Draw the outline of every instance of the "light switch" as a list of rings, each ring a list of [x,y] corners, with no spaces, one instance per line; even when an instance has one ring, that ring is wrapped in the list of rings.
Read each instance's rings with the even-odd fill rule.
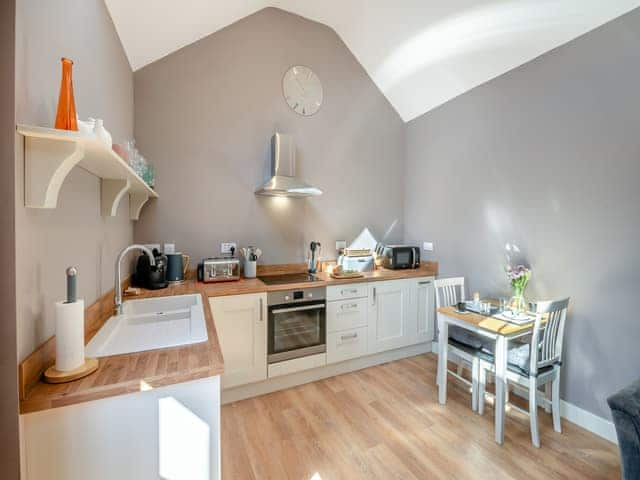
[[[432,242],[424,242],[423,245],[423,250],[426,251],[434,251],[434,246]]]

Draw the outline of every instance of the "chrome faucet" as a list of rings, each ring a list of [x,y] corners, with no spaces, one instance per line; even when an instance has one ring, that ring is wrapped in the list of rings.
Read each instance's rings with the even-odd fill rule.
[[[150,266],[155,266],[155,259],[152,251],[144,245],[134,244],[124,248],[118,255],[115,265],[115,285],[114,289],[115,295],[115,302],[116,315],[119,315],[123,313],[122,304],[121,275],[121,266],[122,260],[126,254],[133,250],[138,249],[146,253],[150,257]]]

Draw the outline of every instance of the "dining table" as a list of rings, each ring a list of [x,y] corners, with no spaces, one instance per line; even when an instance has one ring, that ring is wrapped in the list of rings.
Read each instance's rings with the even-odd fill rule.
[[[454,306],[447,306],[437,309],[438,339],[438,367],[437,371],[438,385],[438,400],[441,405],[446,404],[447,398],[448,326],[455,325],[495,342],[494,358],[495,364],[495,401],[494,405],[495,419],[495,441],[499,444],[504,443],[505,401],[507,388],[507,366],[509,342],[528,335],[532,332],[535,321],[535,315],[528,315],[528,319],[513,321],[509,321],[504,313],[498,309],[493,309],[485,314],[478,311],[460,311]]]

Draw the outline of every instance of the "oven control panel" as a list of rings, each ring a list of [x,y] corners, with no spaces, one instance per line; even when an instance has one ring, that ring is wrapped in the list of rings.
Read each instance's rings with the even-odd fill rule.
[[[314,288],[308,288],[289,291],[290,290],[273,292],[269,292],[267,296],[267,305],[277,305],[291,303],[307,302],[315,300],[324,300],[326,297],[326,287],[316,287]]]

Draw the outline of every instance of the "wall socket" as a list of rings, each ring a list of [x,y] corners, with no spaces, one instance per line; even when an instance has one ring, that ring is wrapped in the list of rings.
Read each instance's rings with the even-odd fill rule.
[[[234,250],[236,254],[237,252],[237,243],[233,242],[224,242],[226,243],[221,243],[220,248],[221,253],[224,254],[230,254],[232,247]]]
[[[346,247],[347,245],[345,240],[339,240],[335,242],[335,246],[336,250],[346,249]]]
[[[423,245],[423,250],[426,251],[434,251],[434,246],[433,242],[424,242]]]

